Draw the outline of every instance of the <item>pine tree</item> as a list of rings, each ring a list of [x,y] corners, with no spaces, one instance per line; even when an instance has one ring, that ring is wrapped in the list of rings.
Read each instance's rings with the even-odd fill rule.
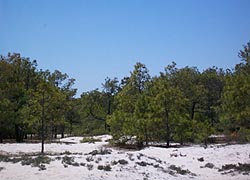
[[[222,114],[222,118],[224,123],[225,129],[230,133],[234,133],[234,132],[238,133],[240,140],[245,141],[250,141],[250,90],[249,92],[250,86],[250,66],[249,62],[250,56],[250,43],[247,43],[243,50],[240,51],[239,56],[242,60],[242,63],[236,65],[234,73],[228,73],[226,80],[226,83],[223,95]]]

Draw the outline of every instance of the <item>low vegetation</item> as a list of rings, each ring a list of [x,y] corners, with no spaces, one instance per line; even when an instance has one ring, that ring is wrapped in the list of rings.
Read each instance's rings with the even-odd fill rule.
[[[193,176],[196,176],[196,174],[192,173],[187,169],[188,170],[185,170],[180,167],[174,166],[176,165],[172,165],[168,168],[173,171],[169,172],[172,174],[175,174],[173,172],[177,173],[178,174],[184,175],[189,174]]]
[[[89,137],[85,137],[79,142],[84,143],[90,143],[101,142],[102,140],[98,138]]]
[[[223,165],[221,169],[217,170],[220,172],[224,172],[221,174],[226,174],[236,172],[242,173],[244,175],[249,175],[250,173],[250,164],[244,163],[245,164],[238,163],[240,164],[227,164]]]
[[[111,154],[112,150],[110,149],[102,148],[98,150],[93,150],[92,152],[85,154],[88,155],[93,155],[91,156],[100,155],[104,155]]]
[[[109,165],[98,165],[97,169],[99,170],[110,171],[112,170],[111,166]]]
[[[51,158],[47,156],[41,155],[34,157],[25,155],[20,157],[12,157],[5,155],[0,155],[0,162],[7,162],[18,163],[20,162],[22,166],[26,166],[37,167],[40,169],[38,170],[46,170],[45,165],[46,164],[51,164],[49,163],[53,160]]]

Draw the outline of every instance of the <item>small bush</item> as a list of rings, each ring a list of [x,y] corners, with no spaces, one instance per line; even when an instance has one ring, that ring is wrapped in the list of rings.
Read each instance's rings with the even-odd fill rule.
[[[118,160],[118,163],[122,165],[124,165],[128,164],[128,161],[127,161],[123,159],[122,160]]]
[[[98,170],[111,171],[111,169],[112,169],[110,165],[104,165],[106,166],[100,165],[97,167]]]
[[[141,160],[141,157],[145,155],[142,154],[140,152],[138,156],[137,154],[137,159],[140,160]]]
[[[207,168],[210,168],[211,169],[215,167],[214,164],[210,163],[209,163],[205,164],[206,169]]]
[[[43,164],[51,164],[49,163],[53,160],[47,156],[39,155],[41,156],[38,156],[34,158],[27,157],[25,156],[18,159],[19,158],[13,159],[13,161],[17,161],[16,162],[20,160],[21,160],[21,164],[24,165],[31,165],[33,167],[39,167],[40,169],[44,169],[43,166],[45,165],[41,166]]]
[[[154,157],[150,157],[149,155],[148,159],[154,160],[156,162],[161,164],[163,162],[161,160]]]
[[[46,164],[50,164],[51,160],[52,159],[47,156],[39,156],[35,158],[34,159],[34,165]]]
[[[150,164],[144,161],[140,161],[142,162],[137,162],[135,163],[141,166],[145,166],[144,167],[148,165],[152,165],[154,164]]]
[[[44,164],[41,164],[37,167],[39,167],[39,171],[46,170],[46,168]]]
[[[0,162],[9,162],[10,160],[10,158],[9,157],[4,155],[0,155]]]
[[[72,166],[79,167],[81,165],[79,163],[75,162],[74,163],[73,161]]]
[[[119,163],[117,161],[113,161],[112,160],[111,165],[117,165]]]
[[[85,163],[80,163],[80,166],[85,166],[87,164]]]
[[[103,160],[102,159],[102,158],[99,157],[95,162],[98,163]]]
[[[204,162],[204,158],[202,157],[197,159],[199,162]]]
[[[94,160],[92,156],[91,156],[89,156],[86,158],[87,162],[95,161]]]
[[[102,140],[100,139],[95,138],[91,137],[85,137],[79,142],[84,143],[89,143],[102,142]]]
[[[128,153],[128,157],[130,161],[134,161],[136,159],[133,158],[133,154]]]
[[[241,144],[242,143],[250,142],[250,129],[244,128],[240,128],[239,132],[238,133],[238,140]]]
[[[238,165],[234,164],[229,164],[223,165],[221,169],[217,170],[219,171],[223,171],[232,170],[245,173],[249,173],[250,171],[250,164],[243,164],[239,163]]]
[[[178,167],[174,165],[172,165],[168,168],[175,171],[176,171],[177,174],[186,175],[187,174],[191,174],[193,176],[197,176],[193,173],[191,173],[188,169],[186,170],[180,168],[182,167]]]
[[[102,149],[98,150],[95,150],[87,154],[84,155],[92,155],[93,156],[98,155],[102,155],[111,154],[112,151],[108,149]]]
[[[91,164],[87,164],[87,169],[89,170],[93,170],[93,165]]]
[[[62,159],[62,163],[66,165],[72,165],[74,162],[74,157],[64,156]]]

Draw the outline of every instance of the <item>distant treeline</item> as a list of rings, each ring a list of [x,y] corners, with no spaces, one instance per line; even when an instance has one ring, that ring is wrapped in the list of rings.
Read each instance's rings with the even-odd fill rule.
[[[72,88],[75,79],[69,79],[67,75],[57,71],[53,72],[37,70],[36,61],[31,61],[27,58],[22,58],[17,54],[10,54],[6,57],[1,56],[0,67],[0,135],[1,139],[15,137],[17,141],[22,141],[26,134],[34,134],[51,138],[59,132],[77,135],[90,135],[106,133],[111,133],[116,140],[123,144],[134,136],[139,147],[152,142],[166,142],[168,147],[171,140],[182,143],[188,142],[207,142],[209,134],[226,134],[230,138],[242,142],[250,141],[250,42],[239,53],[240,63],[233,69],[224,70],[216,67],[209,68],[201,72],[195,67],[177,68],[175,62],[171,63],[157,76],[151,77],[146,66],[140,62],[136,63],[129,77],[125,77],[120,81],[116,78],[106,78],[101,90],[95,90],[83,93],[80,98],[74,98],[77,89]]]

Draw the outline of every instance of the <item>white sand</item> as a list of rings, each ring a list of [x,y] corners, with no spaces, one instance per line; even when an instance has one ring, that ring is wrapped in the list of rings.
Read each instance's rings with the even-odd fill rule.
[[[112,149],[112,153],[104,155],[96,155],[91,158],[94,160],[89,162],[85,159],[92,156],[85,154],[94,150],[103,149],[107,142],[104,141],[110,138],[110,136],[106,135],[97,137],[102,139],[102,142],[97,142],[94,144],[84,143],[80,143],[81,137],[72,137],[61,139],[60,142],[70,142],[75,144],[67,144],[59,143],[45,144],[45,151],[48,153],[61,153],[67,151],[78,154],[67,155],[75,158],[75,162],[84,163],[87,165],[77,167],[69,165],[66,169],[60,160],[54,160],[49,164],[45,164],[47,170],[39,171],[39,167],[22,166],[20,162],[15,164],[10,162],[0,162],[0,167],[4,167],[4,169],[0,171],[0,180],[4,180],[8,179],[15,180],[32,180],[36,179],[41,180],[86,180],[101,180],[99,179],[112,180],[118,179],[125,180],[141,180],[145,179],[166,180],[202,179],[213,180],[232,180],[236,179],[243,180],[250,180],[250,175],[243,175],[235,172],[223,175],[217,170],[226,164],[250,163],[250,144],[240,145],[220,146],[216,145],[210,146],[206,149],[202,147],[198,146],[179,148],[160,148],[152,147],[144,149],[140,151],[132,151]],[[18,155],[28,153],[39,153],[41,146],[40,144],[15,144],[0,144],[0,154],[7,154]],[[174,165],[180,167],[185,170],[187,169],[191,172],[196,174],[196,176],[189,174],[183,175],[177,174],[171,176],[169,166]],[[110,163],[112,171],[97,170],[98,165],[106,165]],[[111,163],[123,159],[129,162],[125,165],[117,164],[115,165]],[[205,166],[206,163],[213,163],[216,167],[212,169],[206,168],[201,168],[201,166]],[[144,161],[148,164],[145,166],[141,166],[136,163]],[[93,169],[88,171],[87,164],[93,165]],[[204,157],[204,162],[201,162],[196,159]],[[51,156],[54,159],[58,156]]]

